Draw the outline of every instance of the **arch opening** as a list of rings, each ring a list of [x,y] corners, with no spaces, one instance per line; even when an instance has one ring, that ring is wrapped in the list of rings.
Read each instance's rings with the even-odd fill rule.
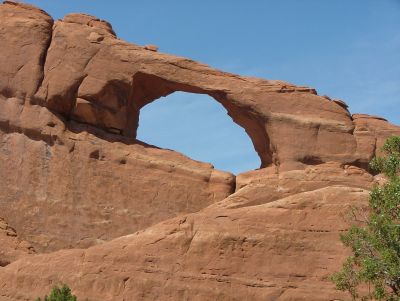
[[[209,95],[177,91],[167,96],[145,104],[141,108],[138,122],[137,139],[160,147],[178,151],[196,160],[211,163],[217,169],[231,172],[235,174],[259,168],[260,164],[260,158],[254,148],[252,141],[243,128],[234,122],[222,105]]]

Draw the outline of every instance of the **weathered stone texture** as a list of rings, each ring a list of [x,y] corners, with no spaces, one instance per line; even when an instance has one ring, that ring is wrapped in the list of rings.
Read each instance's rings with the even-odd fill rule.
[[[345,102],[318,95],[314,89],[278,81],[244,77],[223,72],[185,58],[159,53],[155,45],[137,46],[118,39],[109,23],[85,14],[71,14],[56,22],[45,12],[28,5],[5,1],[0,8],[0,301],[31,300],[43,295],[55,284],[66,282],[82,300],[88,298],[92,301],[147,300],[349,300],[348,296],[334,290],[328,276],[338,268],[347,254],[339,239],[339,233],[350,227],[345,217],[351,206],[365,206],[370,188],[385,180],[369,173],[367,162],[378,153],[385,139],[391,135],[400,135],[400,128],[378,117],[349,113]],[[229,173],[215,170],[211,164],[199,162],[173,151],[161,149],[136,140],[140,109],[156,99],[178,91],[208,94],[224,106],[234,121],[246,130],[262,162],[262,168],[235,176]]]

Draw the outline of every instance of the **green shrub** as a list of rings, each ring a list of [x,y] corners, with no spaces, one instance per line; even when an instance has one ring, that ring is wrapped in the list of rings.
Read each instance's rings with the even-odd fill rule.
[[[386,141],[383,149],[387,156],[373,159],[370,165],[375,172],[384,173],[388,178],[387,183],[382,186],[377,186],[371,191],[369,201],[369,210],[362,222],[364,227],[352,226],[350,230],[340,237],[345,246],[351,248],[352,254],[345,262],[341,271],[333,275],[332,279],[336,285],[337,289],[349,292],[354,300],[358,299],[365,300],[375,300],[400,301],[400,175],[400,137],[393,136]],[[359,290],[361,285],[363,289]]]
[[[72,295],[71,289],[66,285],[65,284],[60,287],[57,286],[53,287],[49,296],[46,295],[43,300],[44,301],[77,301],[77,297],[74,295]],[[42,299],[37,297],[36,301],[42,301]]]

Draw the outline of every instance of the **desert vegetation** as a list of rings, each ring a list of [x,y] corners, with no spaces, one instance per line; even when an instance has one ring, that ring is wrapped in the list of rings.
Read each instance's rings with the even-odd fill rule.
[[[352,226],[347,233],[341,235],[341,239],[345,246],[350,247],[352,253],[344,263],[341,271],[333,275],[332,279],[340,290],[348,291],[354,300],[375,300],[400,301],[400,178],[399,174],[400,168],[400,136],[394,136],[388,139],[383,147],[385,157],[376,157],[371,161],[370,166],[375,172],[384,174],[387,179],[386,183],[373,189],[370,194],[368,213],[358,210],[352,215],[356,225]]]
[[[71,289],[65,284],[61,286],[57,286],[53,287],[51,291],[49,296],[46,295],[42,300],[40,297],[35,300],[38,301],[77,301],[77,296],[73,295]]]

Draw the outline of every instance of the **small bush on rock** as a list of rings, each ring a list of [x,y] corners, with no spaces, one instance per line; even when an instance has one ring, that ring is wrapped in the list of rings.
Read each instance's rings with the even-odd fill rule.
[[[400,175],[400,137],[394,136],[387,140],[383,148],[386,153],[386,157],[376,157],[370,164],[371,168],[377,172],[385,174],[388,180],[383,186],[376,186],[370,194],[368,215],[361,221],[365,226],[354,226],[346,233],[341,236],[341,240],[347,247],[351,248],[352,254],[345,262],[341,271],[333,275],[332,279],[338,289],[349,292],[353,299],[370,300],[400,301]]]
[[[60,287],[57,286],[53,287],[49,296],[46,295],[43,300],[44,301],[77,301],[77,297],[74,295],[72,295],[71,289],[66,285],[65,284]],[[37,297],[36,301],[42,301],[42,299]]]

